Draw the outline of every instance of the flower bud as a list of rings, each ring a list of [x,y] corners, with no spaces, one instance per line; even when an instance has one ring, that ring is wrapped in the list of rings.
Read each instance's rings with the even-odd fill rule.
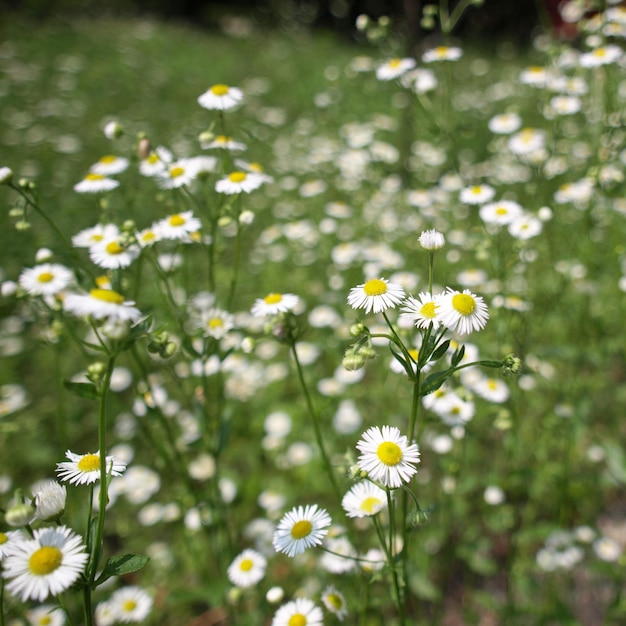
[[[143,137],[139,139],[137,146],[137,153],[140,159],[146,159],[150,155],[151,149],[151,145],[150,141],[147,137]]]
[[[106,138],[111,140],[120,138],[124,132],[123,128],[119,122],[115,121],[111,121],[106,124],[103,130],[104,134]]]
[[[13,171],[8,167],[4,166],[0,168],[0,184],[8,184],[12,181],[13,175]]]
[[[13,527],[22,527],[28,525],[33,520],[35,509],[33,506],[24,502],[18,502],[11,505],[6,511],[4,516],[7,524]]]
[[[350,332],[351,336],[356,337],[357,337],[363,333],[366,329],[365,325],[359,322],[350,326]]]
[[[356,371],[362,369],[365,365],[365,359],[360,353],[356,353],[350,350],[348,350],[344,356],[342,363],[343,367],[348,371]]]
[[[513,354],[509,354],[504,357],[503,366],[504,372],[502,373],[506,376],[518,375],[521,370],[522,366],[522,360],[518,357]]]
[[[59,519],[64,512],[66,501],[66,487],[53,480],[46,480],[39,484],[34,493],[35,517],[43,521],[50,521]]]
[[[102,378],[104,374],[106,369],[105,365],[101,362],[96,362],[91,364],[87,368],[87,378],[91,381],[95,383],[99,383]]]
[[[436,230],[432,229],[427,231],[422,232],[418,240],[422,248],[430,252],[436,251],[444,247],[445,243],[445,238],[443,234]]]

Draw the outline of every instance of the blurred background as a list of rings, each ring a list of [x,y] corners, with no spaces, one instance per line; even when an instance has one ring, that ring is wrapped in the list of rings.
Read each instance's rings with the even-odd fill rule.
[[[420,18],[422,5],[429,3],[421,0],[178,0],[174,3],[169,0],[85,0],[0,0],[0,13],[5,18],[13,14],[36,19],[72,17],[100,17],[104,16],[125,17],[147,16],[158,19],[190,22],[199,27],[211,29],[221,27],[223,20],[238,16],[253,20],[256,26],[292,28],[296,25],[331,30],[351,38],[354,34],[355,17],[363,13],[375,19],[386,14],[403,27],[410,38],[417,38],[420,34]],[[505,37],[526,41],[535,27],[555,24],[558,0],[484,0],[481,10],[468,10],[455,34],[482,38]],[[451,10],[458,3],[454,0],[450,0]],[[556,23],[557,30],[562,25]]]

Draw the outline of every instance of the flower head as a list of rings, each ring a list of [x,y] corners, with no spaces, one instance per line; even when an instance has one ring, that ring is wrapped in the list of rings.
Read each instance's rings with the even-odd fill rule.
[[[72,484],[80,485],[93,483],[100,479],[100,455],[96,453],[89,453],[81,455],[73,453],[68,450],[65,455],[70,461],[62,462],[57,464],[57,473],[62,481],[68,481]],[[126,468],[126,464],[111,456],[106,456],[106,463],[107,474],[114,476],[121,476]]]
[[[117,590],[112,594],[107,603],[116,622],[128,623],[133,622],[143,622],[149,614],[153,605],[153,601],[150,595],[146,591],[139,587],[135,586],[127,586]]]
[[[256,299],[254,304],[251,310],[251,314],[256,317],[263,317],[269,315],[275,315],[292,310],[299,304],[299,297],[293,294],[270,293],[263,298]]]
[[[329,585],[323,590],[321,598],[326,609],[337,617],[341,622],[348,613],[345,598],[341,592],[333,585]]]
[[[347,300],[349,305],[354,309],[365,309],[366,313],[377,313],[382,312],[399,304],[404,297],[404,290],[402,286],[394,283],[389,282],[383,278],[371,279],[360,285],[351,289]]]
[[[64,626],[66,623],[66,616],[63,610],[58,606],[49,604],[45,604],[27,610],[26,615],[28,622],[31,626]]]
[[[11,553],[15,545],[25,540],[26,537],[21,530],[15,530],[4,532],[0,531],[0,562],[9,554]]]
[[[445,238],[442,233],[434,229],[432,229],[422,232],[418,240],[421,247],[425,250],[432,252],[436,251],[444,247],[445,243]]]
[[[299,598],[289,602],[280,607],[277,611],[271,623],[271,626],[322,626],[323,622],[323,614],[321,609],[314,602],[307,598]]]
[[[110,289],[101,289],[93,289],[87,294],[70,294],[66,296],[63,302],[64,309],[78,317],[90,316],[96,319],[107,319],[111,321],[122,321],[137,322],[141,317],[141,313],[138,309],[134,307],[132,302],[126,301],[122,295]]]
[[[387,61],[381,65],[376,69],[376,77],[380,80],[391,80],[399,77],[406,72],[414,68],[416,64],[415,58],[408,57],[406,58],[394,58]]]
[[[348,517],[355,518],[369,517],[375,515],[387,506],[386,492],[370,481],[366,480],[362,480],[354,484],[344,496],[341,503]]]
[[[396,488],[409,481],[417,471],[415,464],[419,462],[420,458],[418,447],[416,443],[409,444],[406,436],[401,435],[398,428],[383,425],[382,429],[378,427],[372,427],[365,432],[356,447],[362,453],[358,459],[358,466],[367,473],[370,479],[378,481],[387,487]]]
[[[243,100],[243,93],[238,87],[231,87],[225,84],[215,84],[204,93],[198,97],[198,103],[204,108],[211,110],[219,110],[224,111],[232,109],[238,105]]]
[[[215,188],[217,192],[231,195],[243,192],[248,193],[260,187],[265,181],[264,177],[254,172],[234,171],[216,182]]]
[[[51,479],[40,482],[33,490],[34,502],[36,508],[35,513],[36,518],[45,521],[57,519],[65,511],[66,495],[66,487]]]
[[[442,45],[424,52],[422,56],[422,61],[425,63],[429,63],[439,61],[455,61],[462,57],[463,52],[461,48],[457,47],[451,47]]]
[[[98,159],[100,160],[90,167],[90,173],[100,174],[106,176],[114,175],[125,171],[129,165],[129,160],[124,157],[120,157],[112,155],[106,155]]]
[[[264,578],[267,562],[264,556],[255,550],[249,549],[245,549],[234,559],[228,568],[227,573],[229,579],[233,585],[243,588],[254,586]]]
[[[502,201],[486,204],[480,207],[479,212],[479,216],[486,224],[505,225],[509,224],[517,218],[521,216],[523,212],[523,208],[516,202],[508,200],[500,200]]]
[[[200,218],[194,217],[192,211],[186,211],[173,214],[159,221],[155,226],[155,231],[159,240],[163,239],[172,240],[187,240],[191,234],[200,230],[201,226]]]
[[[439,306],[438,297],[426,292],[420,292],[417,297],[409,296],[404,302],[401,308],[401,317],[407,318],[413,321],[417,328],[427,328],[432,324],[434,329],[438,328],[440,324],[438,313],[439,313]]]
[[[139,255],[140,251],[139,246],[135,245],[126,246],[121,243],[117,235],[111,238],[105,238],[98,242],[93,244],[89,249],[89,255],[92,262],[99,267],[106,269],[118,269],[130,266]]]
[[[493,187],[485,184],[476,184],[465,188],[460,191],[459,198],[461,201],[467,204],[481,204],[489,201],[495,196],[495,191]]]
[[[23,602],[29,599],[42,602],[50,595],[57,595],[71,586],[80,577],[88,558],[81,537],[65,526],[61,526],[54,528],[43,528],[35,530],[32,538],[17,542],[10,554],[5,558],[3,577],[7,579],[6,588],[12,595],[19,596]]]
[[[173,189],[188,185],[196,178],[197,170],[191,159],[180,159],[177,161],[168,163],[155,173],[159,187],[163,189]]]
[[[31,295],[51,296],[56,294],[63,290],[74,281],[74,277],[72,271],[66,267],[59,264],[44,263],[34,267],[23,270],[19,278],[19,284],[25,291]]]
[[[78,193],[95,193],[112,190],[118,187],[120,183],[116,180],[107,177],[103,174],[93,172],[89,172],[82,180],[72,188]]]
[[[331,519],[326,510],[321,508],[315,505],[300,506],[285,514],[276,527],[273,538],[273,546],[277,552],[282,552],[292,557],[303,552],[308,548],[321,543],[327,532],[327,528],[331,523]]]
[[[451,331],[456,332],[460,335],[467,335],[474,331],[482,330],[485,326],[489,318],[488,309],[482,297],[474,295],[470,290],[465,289],[462,293],[449,288],[440,298],[440,309],[439,316],[441,323]]]

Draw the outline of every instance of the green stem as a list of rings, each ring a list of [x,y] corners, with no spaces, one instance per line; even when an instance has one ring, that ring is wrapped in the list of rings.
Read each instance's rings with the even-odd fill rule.
[[[327,453],[324,445],[319,421],[319,417],[313,405],[309,390],[305,380],[301,364],[297,352],[295,339],[291,338],[290,346],[296,366],[299,382],[305,396],[306,403],[313,427],[315,438],[327,473],[334,490],[336,497],[340,502],[342,495],[340,490]]]
[[[1,576],[0,579],[0,626],[5,626],[4,611],[4,580]]]
[[[237,230],[235,238],[232,265],[232,270],[228,303],[228,310],[232,310],[239,270],[241,251],[241,225],[237,219]]]

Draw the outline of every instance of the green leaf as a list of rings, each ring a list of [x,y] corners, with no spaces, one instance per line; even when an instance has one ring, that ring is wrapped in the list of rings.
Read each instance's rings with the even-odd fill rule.
[[[64,387],[79,397],[90,399],[97,399],[99,396],[96,386],[92,383],[78,383],[70,381],[64,381]]]
[[[462,359],[465,353],[465,345],[461,345],[454,353],[451,360],[451,366],[456,367]]]
[[[135,572],[143,568],[150,559],[145,556],[132,554],[121,555],[113,556],[108,559],[99,578],[95,582],[96,586],[101,584],[105,581],[114,576],[119,576]]]
[[[442,356],[446,354],[450,344],[450,340],[446,340],[436,348],[432,355],[430,359],[431,362],[439,360]]]
[[[420,396],[424,396],[429,394],[435,391],[440,388],[443,383],[451,376],[454,371],[453,367],[446,370],[432,374],[425,380],[420,392]]]

